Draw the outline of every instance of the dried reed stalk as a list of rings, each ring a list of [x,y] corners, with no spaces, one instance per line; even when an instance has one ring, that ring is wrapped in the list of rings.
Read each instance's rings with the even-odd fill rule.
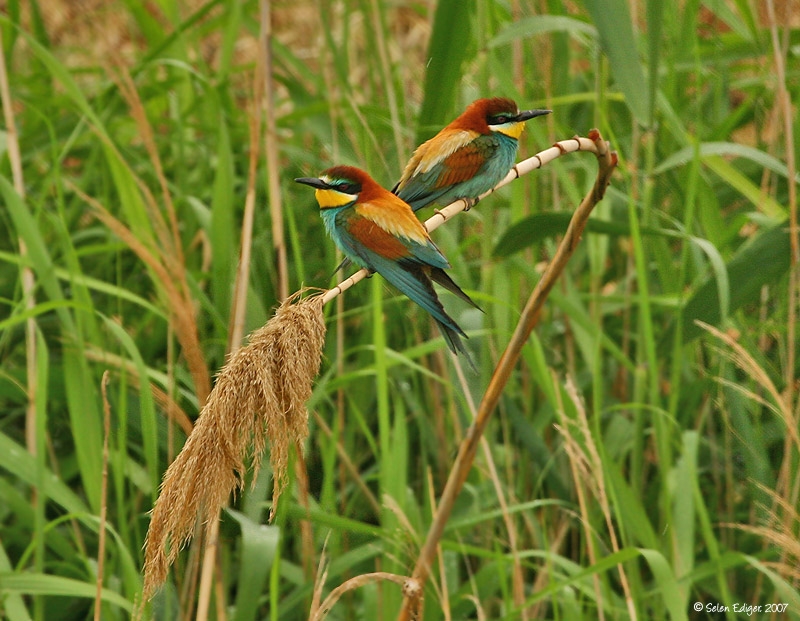
[[[97,563],[96,591],[94,605],[94,621],[101,621],[102,607],[102,596],[105,558],[107,521],[108,489],[109,438],[110,434],[110,420],[111,412],[107,392],[107,388],[110,376],[109,371],[105,369],[101,382],[101,390],[103,405],[104,436],[103,441],[102,469],[101,506],[99,520],[99,527]]]
[[[798,221],[797,183],[788,183],[791,251],[791,264],[788,287],[788,305],[786,338],[785,385],[783,396],[788,417],[786,421],[789,428],[796,430],[800,421],[800,400],[796,400],[797,392],[796,381],[796,338],[798,306],[800,302],[800,225]],[[789,179],[795,179],[797,166],[795,157],[794,128],[795,112],[787,86],[786,65],[789,54],[788,25],[786,29],[784,41],[779,41],[778,27],[779,19],[776,14],[774,0],[767,0],[766,5],[775,65],[777,90],[776,105],[780,107],[783,124],[784,149]],[[796,506],[800,497],[800,480],[793,471],[794,458],[788,433],[784,443],[784,459],[777,484],[776,494],[781,494],[792,506]],[[790,514],[785,513],[786,521],[782,526],[786,532],[791,532],[795,524]],[[780,565],[787,565],[788,548],[782,546]],[[784,7],[784,17],[788,16],[789,4]]]
[[[264,141],[264,146],[270,216],[272,223],[272,240],[277,273],[277,288],[279,299],[284,300],[289,295],[289,285],[287,247],[284,235],[284,226],[280,187],[280,160],[274,96],[275,84],[273,66],[271,1],[261,0],[259,4],[260,22],[260,34],[259,38],[260,52],[259,64],[263,72],[263,105],[266,119]]]
[[[348,580],[331,591],[327,598],[319,605],[310,617],[311,621],[323,621],[334,605],[346,592],[360,588],[366,585],[386,581],[393,582],[401,586],[403,592],[405,595],[410,583],[407,576],[398,575],[386,572],[373,572],[375,573],[362,574],[354,577]],[[415,585],[411,584],[412,589]]]
[[[270,462],[274,472],[273,513],[287,479],[287,468],[290,446],[305,439],[308,435],[306,403],[311,394],[313,380],[318,372],[324,343],[325,331],[321,296],[307,297],[297,302],[302,290],[286,300],[267,324],[250,335],[249,343],[234,353],[223,368],[194,428],[182,450],[165,474],[160,493],[152,512],[152,517],[145,544],[144,599],[149,599],[166,578],[168,567],[175,559],[180,549],[191,538],[198,515],[205,524],[215,519],[231,493],[242,488],[245,471],[244,457],[250,453],[254,469],[258,467],[268,439],[270,444]]]
[[[596,539],[592,530],[586,493],[588,491],[596,498],[605,519],[612,553],[618,553],[620,549],[612,517],[611,507],[604,477],[603,465],[594,437],[591,432],[584,404],[572,379],[568,377],[566,385],[566,392],[574,408],[574,418],[569,414],[560,393],[556,393],[558,402],[555,411],[561,422],[556,428],[565,440],[565,450],[569,461],[579,505],[582,525],[585,531],[590,564],[594,565],[597,561]],[[638,616],[623,563],[621,563],[617,566],[630,621],[636,621]],[[599,576],[595,573],[592,577],[597,600],[601,602],[602,598]],[[598,609],[599,621],[605,619],[603,609]],[[555,373],[551,371],[555,385],[557,384]]]

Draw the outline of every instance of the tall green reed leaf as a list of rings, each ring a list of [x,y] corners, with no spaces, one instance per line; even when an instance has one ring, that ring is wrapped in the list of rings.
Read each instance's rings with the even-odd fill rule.
[[[441,0],[437,5],[433,21],[433,28],[429,42],[424,87],[424,97],[419,116],[417,135],[417,144],[431,137],[447,122],[456,108],[458,91],[462,74],[462,68],[472,52],[471,44],[473,28],[472,23],[474,7],[473,3],[459,0]]]
[[[648,103],[650,97],[647,80],[641,65],[638,40],[635,35],[628,3],[624,0],[587,0],[586,7],[598,31],[603,50],[608,57],[611,70],[618,87],[625,96],[625,101],[637,122],[647,127],[652,123],[652,111]]]

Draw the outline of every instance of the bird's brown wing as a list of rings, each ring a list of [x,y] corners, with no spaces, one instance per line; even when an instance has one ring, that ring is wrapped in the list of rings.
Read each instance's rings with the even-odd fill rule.
[[[447,157],[443,160],[439,169],[439,174],[434,185],[435,188],[450,186],[472,178],[475,176],[486,161],[486,156],[485,149],[481,148],[474,142],[463,146]]]

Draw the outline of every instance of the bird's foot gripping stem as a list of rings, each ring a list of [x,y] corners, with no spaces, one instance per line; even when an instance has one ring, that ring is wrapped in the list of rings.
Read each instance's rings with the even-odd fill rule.
[[[480,198],[478,197],[471,197],[469,198],[463,198],[465,206],[463,211],[466,212],[473,208],[479,202]]]

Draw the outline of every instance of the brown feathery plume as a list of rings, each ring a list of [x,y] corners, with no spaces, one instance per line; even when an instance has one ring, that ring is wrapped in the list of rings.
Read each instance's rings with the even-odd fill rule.
[[[252,463],[256,471],[268,439],[270,444],[270,462],[273,469],[274,483],[272,513],[286,484],[289,447],[304,440],[308,434],[306,402],[311,396],[313,381],[319,370],[325,335],[322,296],[309,297],[297,302],[302,290],[286,300],[267,324],[250,335],[248,344],[234,353],[220,372],[213,390],[181,452],[167,470],[154,508],[145,544],[144,595],[145,602],[166,579],[167,571],[181,548],[191,538],[198,515],[205,524],[215,519],[232,491],[242,489],[245,471],[244,459],[252,444]]]

